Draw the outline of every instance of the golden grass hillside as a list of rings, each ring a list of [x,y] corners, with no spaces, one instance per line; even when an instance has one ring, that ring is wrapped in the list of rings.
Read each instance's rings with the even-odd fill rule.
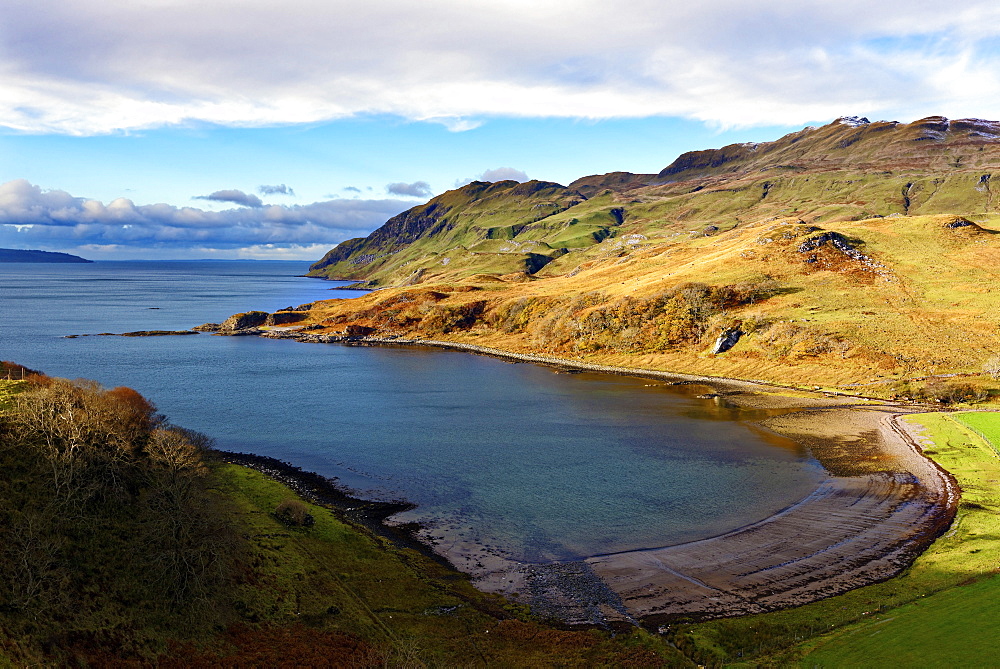
[[[863,388],[866,393],[920,399],[979,397],[993,381],[981,375],[983,364],[1000,350],[995,286],[1000,219],[991,185],[993,168],[1000,169],[1000,123],[930,117],[908,124],[848,118],[761,144],[742,144],[684,154],[654,176],[618,172],[581,178],[566,187],[547,182],[474,183],[441,195],[394,218],[366,238],[346,241],[312,267],[312,276],[353,279],[382,290],[356,301],[315,304],[308,321],[322,331],[432,337],[628,366],[766,380],[790,384]],[[715,353],[719,336],[740,337],[731,350]]]
[[[539,351],[613,364],[821,386],[864,384],[867,391],[902,394],[914,391],[895,382],[951,373],[980,377],[983,363],[1000,349],[999,292],[993,292],[1000,274],[1000,237],[995,216],[928,215],[891,217],[813,224],[794,217],[748,222],[710,236],[676,235],[670,238],[642,238],[625,224],[620,234],[597,245],[578,263],[558,260],[536,274],[483,275],[379,290],[357,299],[319,302],[308,312],[308,322],[321,326],[320,332],[355,331],[468,342],[519,351]],[[709,351],[720,333],[734,328],[745,334],[731,350],[715,355]],[[672,338],[664,333],[672,328],[681,332]]]

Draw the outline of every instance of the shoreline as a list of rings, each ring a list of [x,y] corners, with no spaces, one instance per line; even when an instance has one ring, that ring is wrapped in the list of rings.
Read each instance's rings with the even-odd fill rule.
[[[404,501],[382,501],[356,497],[351,491],[336,480],[271,457],[249,453],[213,449],[209,452],[211,456],[223,462],[253,469],[288,486],[296,494],[313,504],[338,511],[345,520],[391,542],[400,547],[414,550],[438,563],[451,569],[457,569],[447,558],[434,551],[432,547],[416,538],[416,532],[421,528],[416,524],[393,524],[385,522],[390,516],[416,508],[415,504]]]
[[[335,343],[350,346],[394,346],[407,347],[422,346],[477,354],[517,363],[523,362],[542,365],[565,371],[584,371],[665,381],[673,385],[696,384],[710,386],[719,391],[719,396],[728,400],[737,399],[748,403],[733,402],[744,408],[806,408],[812,406],[829,406],[850,401],[874,401],[862,396],[829,391],[807,390],[792,386],[785,386],[762,380],[735,379],[638,368],[604,365],[539,354],[520,353],[484,346],[439,340],[347,335],[333,335],[312,333],[293,328],[263,330],[256,328],[227,333],[223,336],[253,335],[276,339],[289,339],[302,343]],[[789,405],[791,398],[773,399],[757,394],[769,390],[802,392],[810,395],[794,398],[795,402]],[[823,394],[822,398],[812,396]]]
[[[949,475],[921,452],[918,441],[896,418],[920,409],[856,396],[808,391],[761,382],[603,365],[439,340],[324,335],[288,330],[250,333],[311,343],[337,343],[356,346],[423,346],[485,355],[515,362],[528,362],[568,371],[586,371],[660,380],[675,385],[698,384],[713,388],[712,398],[748,408],[784,408],[790,412],[759,423],[808,447],[831,477],[800,501],[767,518],[722,534],[686,543],[592,557],[564,563],[526,564],[453,546],[445,552],[418,527],[388,529],[395,533],[403,532],[427,553],[471,576],[476,587],[529,602],[538,614],[571,624],[602,625],[629,623],[649,626],[765,612],[804,604],[888,579],[900,573],[950,525],[958,505],[958,489]],[[379,521],[383,527],[393,528],[390,512]],[[780,391],[809,393],[801,398],[782,395]]]

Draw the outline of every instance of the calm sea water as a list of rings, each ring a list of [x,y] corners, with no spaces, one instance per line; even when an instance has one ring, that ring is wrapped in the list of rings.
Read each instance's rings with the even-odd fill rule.
[[[765,517],[806,496],[825,475],[818,464],[788,440],[754,427],[746,419],[755,417],[694,397],[705,389],[663,386],[646,380],[594,374],[557,374],[547,368],[460,353],[416,348],[359,348],[244,337],[198,336],[133,338],[64,335],[154,329],[183,329],[248,309],[274,310],[319,299],[348,298],[357,293],[329,290],[331,283],[299,277],[307,263],[240,262],[102,262],[86,265],[0,264],[0,357],[59,376],[93,378],[108,386],[129,385],[146,395],[174,422],[213,435],[221,448],[269,455],[339,479],[350,488],[383,498],[406,498],[419,506],[405,516],[494,546],[516,559],[544,561],[664,545],[713,535]]]

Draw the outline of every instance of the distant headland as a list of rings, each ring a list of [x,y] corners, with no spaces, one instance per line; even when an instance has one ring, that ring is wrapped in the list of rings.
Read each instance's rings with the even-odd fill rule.
[[[0,263],[26,262],[39,263],[91,263],[92,261],[75,255],[59,252],[52,252],[36,250],[12,249],[0,248]]]

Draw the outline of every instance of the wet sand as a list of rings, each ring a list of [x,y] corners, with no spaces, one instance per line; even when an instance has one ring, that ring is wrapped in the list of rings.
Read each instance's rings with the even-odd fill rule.
[[[845,409],[793,414],[770,421],[771,427],[791,437],[831,438],[847,449],[853,440],[864,451],[877,450],[869,472],[831,478],[801,502],[765,520],[720,536],[671,547],[587,559],[595,574],[619,595],[625,608],[635,617],[668,619],[684,617],[705,618],[761,612],[807,603],[897,575],[948,526],[953,516],[957,493],[949,477],[913,450],[911,437],[898,431],[893,409]]]
[[[543,565],[525,565],[473,552],[473,546],[452,545],[446,555],[462,570],[472,574],[480,589],[525,597],[541,614],[572,623],[597,624],[641,621],[648,625],[680,620],[698,620],[763,612],[804,604],[895,576],[951,524],[957,501],[957,489],[949,476],[917,452],[913,439],[896,421],[897,407],[883,406],[803,411],[766,421],[767,427],[812,445],[821,461],[828,456],[836,463],[853,451],[861,461],[854,471],[831,477],[803,500],[764,520],[715,537],[677,545],[591,557],[578,562]]]
[[[695,383],[710,386],[720,400],[747,407],[786,408],[792,412],[762,422],[763,426],[806,445],[831,475],[812,494],[773,516],[722,535],[682,544],[592,557],[576,562],[532,565],[518,563],[452,537],[436,543],[434,549],[472,577],[478,588],[516,596],[532,604],[537,613],[571,623],[600,624],[641,621],[650,624],[758,613],[807,603],[895,576],[947,528],[953,518],[958,499],[957,487],[949,475],[920,453],[919,442],[896,417],[916,411],[913,407],[868,401],[857,397],[795,391],[760,383],[582,363],[545,356],[512,353],[476,346],[424,340],[371,340],[344,342],[365,345],[427,345],[561,367],[658,379],[671,383]]]

